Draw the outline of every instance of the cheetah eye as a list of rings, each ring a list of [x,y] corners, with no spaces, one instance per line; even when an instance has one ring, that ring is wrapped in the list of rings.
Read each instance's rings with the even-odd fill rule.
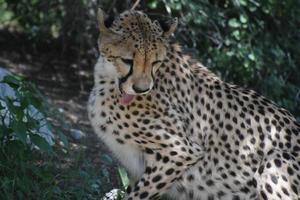
[[[152,68],[153,66],[152,73],[155,73],[158,69],[160,66],[162,62],[161,60],[157,60],[157,61],[152,62]]]
[[[122,62],[123,62],[128,65],[131,66],[133,66],[133,60],[131,59],[127,59],[121,58]]]
[[[161,60],[157,60],[157,61],[152,62],[152,66],[154,66],[161,63],[162,61]]]

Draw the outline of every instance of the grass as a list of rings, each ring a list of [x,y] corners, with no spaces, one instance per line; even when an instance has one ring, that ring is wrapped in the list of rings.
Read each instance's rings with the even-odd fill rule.
[[[68,199],[98,199],[101,197],[112,188],[114,183],[110,179],[114,176],[110,170],[116,163],[108,163],[105,161],[101,161],[102,163],[101,168],[88,159],[84,149],[80,149],[76,151],[76,155],[72,155],[72,160],[70,159],[71,153],[67,153],[61,157],[61,153],[54,155],[49,155],[36,151],[26,150],[20,154],[18,152],[9,155],[2,153],[8,150],[1,149],[0,158],[0,174],[1,178],[0,183],[0,199],[59,199],[63,200]]]

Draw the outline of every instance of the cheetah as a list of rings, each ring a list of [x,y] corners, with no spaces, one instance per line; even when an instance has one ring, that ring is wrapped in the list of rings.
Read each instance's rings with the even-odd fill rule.
[[[104,12],[99,8],[98,17],[100,34],[98,42],[100,55],[95,67],[94,78],[95,84],[89,98],[88,108],[89,118],[95,132],[121,163],[127,169],[134,184],[127,188],[125,200],[134,200],[157,199],[163,195],[179,200],[280,200],[293,200],[300,199],[300,125],[290,113],[254,91],[224,82],[207,68],[184,53],[178,44],[169,41],[177,26],[177,19],[166,21],[151,20],[144,12],[132,10],[125,11],[114,19],[106,18]]]

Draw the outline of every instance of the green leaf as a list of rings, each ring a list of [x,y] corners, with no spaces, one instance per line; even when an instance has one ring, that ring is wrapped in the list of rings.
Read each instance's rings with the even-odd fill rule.
[[[25,147],[24,143],[20,142],[22,141],[16,140],[10,140],[8,141],[7,141],[8,153],[11,154],[18,154],[22,153],[23,150],[24,152]]]
[[[101,161],[102,161],[108,164],[112,164],[113,162],[112,158],[107,154],[102,154],[100,157]]]
[[[27,128],[31,130],[38,130],[39,128],[39,121],[35,119],[28,114],[26,115],[27,121]]]
[[[5,132],[6,127],[5,126],[0,124],[0,140],[2,138]]]
[[[228,23],[229,26],[233,28],[237,28],[240,27],[240,24],[238,20],[234,18],[232,19],[230,19]]]
[[[28,98],[24,97],[26,98],[21,98],[21,103],[20,101],[21,106],[19,106],[23,109],[27,108],[29,105]]]
[[[35,134],[31,134],[30,136],[31,140],[32,141],[34,145],[38,146],[40,149],[49,153],[52,152],[52,148],[50,144],[42,137],[39,135]]]
[[[153,1],[149,3],[148,2],[148,6],[152,9],[153,9],[157,8],[158,2],[159,1]]]
[[[120,190],[118,190],[117,193],[117,200],[121,200],[124,199],[125,195],[125,192],[124,192]]]
[[[0,99],[0,110],[6,109],[5,108],[2,104],[3,100],[2,102],[2,99]]]
[[[121,179],[122,185],[123,183],[123,187],[126,189],[127,188],[129,184],[129,180],[126,170],[123,168],[119,167],[118,170],[119,175]]]
[[[248,20],[247,19],[245,15],[240,15],[240,22],[243,23],[247,23]]]
[[[247,1],[245,0],[239,0],[240,4],[243,6],[247,6]]]
[[[30,93],[30,95],[29,93],[27,97],[29,102],[29,103],[33,105],[36,109],[41,110],[42,108],[42,100]]]
[[[232,32],[232,34],[236,40],[240,40],[241,39],[240,32],[241,31],[236,30]]]
[[[17,106],[15,106],[15,113],[14,113],[16,118],[18,121],[22,121],[22,120],[24,116],[24,112],[22,108]]]
[[[26,144],[27,134],[26,129],[27,131],[26,126],[26,124],[24,122],[20,121],[18,121],[14,120],[12,123],[12,128],[18,139],[19,139],[25,144]]]
[[[58,131],[58,135],[60,140],[62,141],[65,146],[68,146],[68,142],[67,138],[62,132]]]
[[[8,125],[2,123],[2,121],[4,117],[4,115],[2,119],[2,117],[1,115],[0,120],[1,120],[0,123],[0,140],[1,142],[1,138],[6,135],[10,134],[11,132],[8,131],[12,130],[6,126]]]
[[[249,53],[251,54],[248,54],[248,58],[253,61],[257,60],[256,59],[254,54],[253,53]]]
[[[19,88],[20,84],[20,80],[18,80],[16,76],[10,75],[6,75],[8,76],[5,76],[1,82],[8,84],[9,86],[16,89]]]

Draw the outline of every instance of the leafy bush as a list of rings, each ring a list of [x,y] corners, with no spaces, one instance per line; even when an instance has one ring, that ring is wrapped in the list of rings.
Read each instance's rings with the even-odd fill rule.
[[[44,197],[55,192],[55,178],[48,169],[41,164],[36,163],[36,157],[42,153],[45,157],[50,157],[53,152],[54,136],[50,125],[47,119],[47,108],[41,95],[33,85],[25,81],[21,77],[9,74],[2,75],[5,71],[1,70],[0,88],[1,92],[0,97],[0,174],[1,178],[0,181],[1,191],[0,195],[1,199],[28,199],[33,193]],[[47,187],[47,193],[41,194],[42,188],[46,188],[49,183],[51,187]],[[64,136],[60,134],[61,138],[66,142]]]
[[[48,152],[52,152],[53,136],[52,132],[50,130],[50,125],[46,119],[45,105],[41,104],[43,102],[34,87],[24,81],[20,77],[12,75],[6,75],[1,82],[2,90],[10,91],[10,94],[5,94],[0,96],[0,111],[1,115],[0,130],[0,136],[1,146],[9,146],[13,143],[20,143],[26,148],[33,148],[32,145],[36,146],[42,150]]]
[[[111,178],[111,173],[109,169],[116,165],[110,157],[104,154],[99,158],[102,164],[101,169],[94,165],[86,155],[84,149],[79,149],[73,153],[68,147],[68,142],[65,136],[61,133],[57,127],[54,128],[48,118],[58,117],[53,115],[50,106],[34,85],[26,81],[21,77],[10,74],[0,68],[0,178],[0,199],[97,199],[100,197],[112,187]],[[65,162],[71,157],[72,161]],[[72,153],[76,155],[68,155]]]

